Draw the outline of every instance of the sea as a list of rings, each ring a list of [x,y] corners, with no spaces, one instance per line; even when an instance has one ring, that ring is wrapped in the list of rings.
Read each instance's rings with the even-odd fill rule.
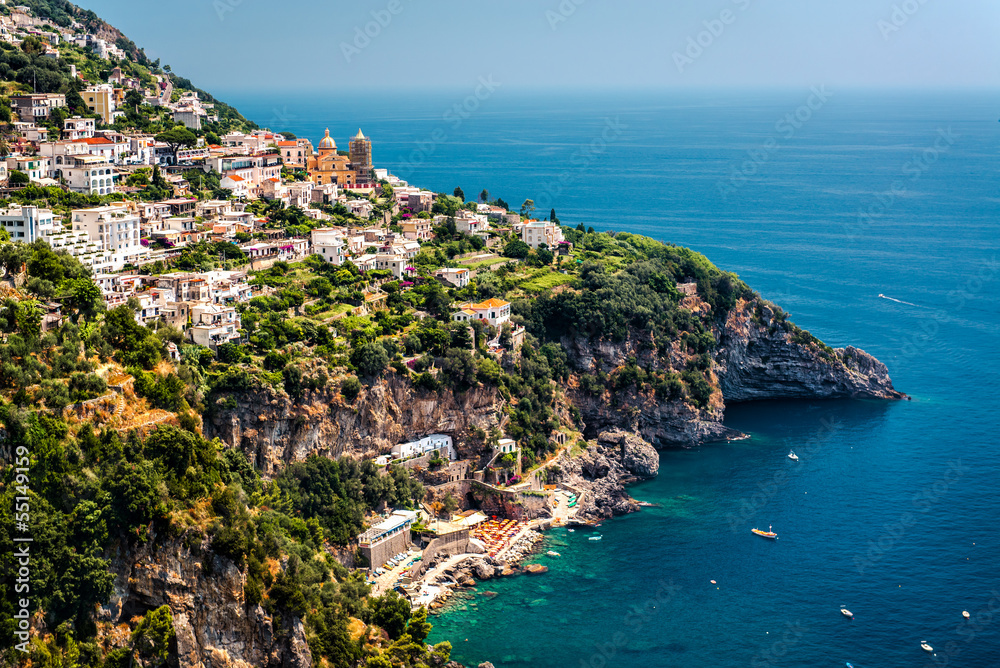
[[[360,127],[373,140],[375,163],[416,184],[447,193],[460,186],[470,200],[484,190],[518,208],[530,198],[543,218],[554,208],[561,223],[642,234],[698,250],[792,314],[792,320],[834,347],[856,345],[881,359],[910,401],[775,401],[728,406],[725,424],[751,435],[748,440],[661,451],[659,477],[631,487],[632,496],[655,506],[591,529],[549,531],[545,548],[562,556],[536,556],[549,573],[480,583],[475,596],[434,617],[433,642],[451,641],[454,659],[470,666],[487,660],[499,667],[820,667],[1000,667],[1000,452],[997,429],[1000,364],[1000,97],[996,91],[913,91],[837,90],[824,87],[766,91],[512,91],[485,80],[465,90],[335,94],[234,94],[223,97],[261,125],[319,140],[327,126],[342,149]],[[775,542],[751,534],[754,527],[776,531]]]

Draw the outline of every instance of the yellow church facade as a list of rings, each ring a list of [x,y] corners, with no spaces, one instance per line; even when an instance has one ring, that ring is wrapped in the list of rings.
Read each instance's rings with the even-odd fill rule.
[[[335,184],[341,187],[353,187],[356,182],[356,173],[351,164],[349,156],[339,155],[336,144],[327,128],[325,136],[319,143],[316,155],[308,159],[307,168],[310,179],[317,185]]]

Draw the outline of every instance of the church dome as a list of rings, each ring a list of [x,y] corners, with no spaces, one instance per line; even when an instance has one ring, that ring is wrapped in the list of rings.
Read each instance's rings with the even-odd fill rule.
[[[333,138],[330,136],[329,129],[326,129],[325,137],[321,140],[318,146],[319,149],[329,149],[336,150],[336,144]]]

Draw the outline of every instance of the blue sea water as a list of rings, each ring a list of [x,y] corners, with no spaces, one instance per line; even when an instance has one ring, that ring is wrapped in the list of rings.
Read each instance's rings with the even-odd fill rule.
[[[546,539],[563,557],[539,556],[549,574],[483,583],[499,595],[435,617],[434,641],[451,640],[456,661],[518,667],[593,666],[667,667],[808,666],[1000,666],[1000,453],[996,445],[1000,359],[1000,170],[1000,97],[997,93],[832,91],[824,102],[810,92],[646,94],[642,93],[516,94],[500,88],[464,118],[454,109],[470,92],[330,97],[230,97],[229,101],[259,123],[318,140],[327,126],[343,147],[360,126],[374,141],[376,164],[439,192],[462,186],[470,199],[483,188],[517,206],[531,196],[545,214],[553,206],[564,223],[640,233],[697,249],[788,310],[796,322],[833,346],[857,345],[887,363],[897,388],[912,395],[911,402],[809,401],[730,405],[725,422],[753,436],[748,441],[661,452],[661,475],[632,489],[633,496],[659,505],[601,526],[602,541],[588,541],[589,531],[555,530]],[[751,535],[750,528],[772,525],[781,538],[774,543]],[[921,639],[935,646],[933,657],[920,650]],[[854,622],[840,616],[841,605],[855,613]],[[802,457],[796,464],[785,456],[791,448]]]

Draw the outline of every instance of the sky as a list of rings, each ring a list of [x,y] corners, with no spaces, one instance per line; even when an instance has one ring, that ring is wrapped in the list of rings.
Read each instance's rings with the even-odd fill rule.
[[[779,88],[818,85],[866,88],[996,87],[1000,82],[1000,5],[997,0],[495,0],[289,0],[279,3],[256,0],[82,0],[79,4],[116,26],[152,56],[211,93],[259,89],[330,92],[340,89],[467,88],[490,76],[508,88]]]

